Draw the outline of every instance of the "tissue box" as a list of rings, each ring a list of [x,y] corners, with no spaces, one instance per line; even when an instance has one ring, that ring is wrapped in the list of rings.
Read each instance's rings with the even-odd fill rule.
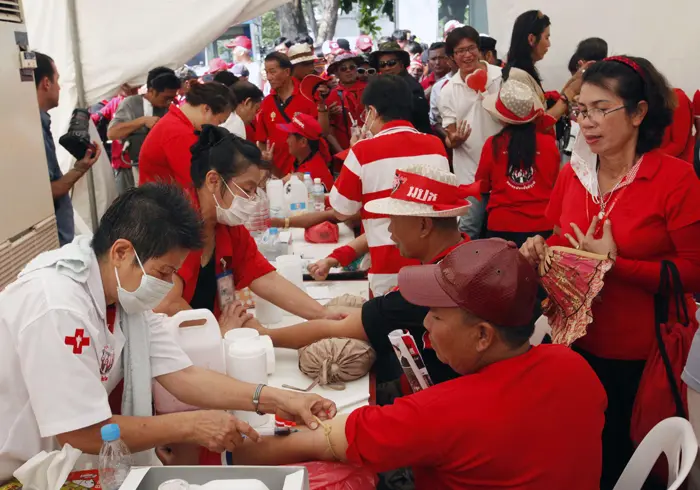
[[[172,466],[168,467],[145,467],[133,469],[119,490],[156,490],[161,483],[174,479],[182,479],[191,484],[203,485],[211,481],[220,480],[255,479],[262,481],[271,490],[309,490],[309,478],[306,468],[289,466],[280,467],[270,466]]]

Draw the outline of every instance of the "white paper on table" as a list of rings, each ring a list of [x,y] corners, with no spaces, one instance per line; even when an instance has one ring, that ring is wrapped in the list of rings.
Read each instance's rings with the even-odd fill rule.
[[[308,295],[317,300],[327,299],[331,299],[331,292],[329,286],[306,286],[306,291]]]

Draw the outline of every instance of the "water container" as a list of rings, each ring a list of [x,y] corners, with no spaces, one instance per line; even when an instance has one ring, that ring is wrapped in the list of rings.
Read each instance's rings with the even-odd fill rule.
[[[282,255],[277,258],[276,263],[277,272],[298,287],[303,289],[303,263],[301,257],[297,255]]]
[[[295,216],[303,214],[307,211],[308,192],[306,187],[302,181],[295,175],[292,175],[289,180],[285,185],[285,198],[288,212],[288,216]]]
[[[307,191],[307,210],[309,211],[313,210],[313,190],[314,180],[309,172],[305,172],[304,175],[303,181],[306,187]]]
[[[283,312],[280,308],[261,297],[256,294],[255,304],[256,302],[255,313],[255,318],[262,324],[266,326],[278,323],[282,321]]]
[[[273,227],[264,232],[261,239],[259,250],[268,261],[275,261],[278,255],[279,247],[278,248],[279,240],[279,232],[278,228]]]
[[[165,326],[177,343],[188,356],[194,365],[222,373],[226,373],[226,367],[223,350],[223,342],[218,322],[212,313],[206,309],[181,311],[172,317],[165,320]],[[162,414],[195,410],[199,408],[181,402],[166,390],[158,383],[154,381],[154,400],[157,414]],[[202,325],[180,328],[180,324],[192,321],[205,321]]]
[[[250,328],[240,328],[231,330],[224,335],[224,352],[227,353],[231,345],[238,342],[242,342],[259,339],[262,341],[265,347],[267,360],[267,371],[270,376],[275,373],[275,358],[274,347],[269,336],[261,336],[257,330]]]
[[[238,342],[234,342],[228,349],[226,357],[226,373],[230,376],[238,380],[256,385],[268,383],[266,346],[259,338],[255,338]],[[270,418],[266,415],[261,416],[254,412],[236,410],[232,412],[236,417],[248,423],[253,427],[260,427],[266,424]]]
[[[269,202],[269,212],[271,218],[283,218],[287,217],[287,207],[285,197],[284,183],[278,179],[270,179],[267,184],[266,191]]]
[[[127,446],[120,438],[120,430],[118,424],[108,424],[101,427],[101,434],[103,442],[99,455],[99,473],[100,485],[103,490],[118,490],[128,475],[133,464],[133,460],[130,452]]]
[[[315,178],[311,194],[313,203],[313,211],[325,211],[325,190],[320,178]]]

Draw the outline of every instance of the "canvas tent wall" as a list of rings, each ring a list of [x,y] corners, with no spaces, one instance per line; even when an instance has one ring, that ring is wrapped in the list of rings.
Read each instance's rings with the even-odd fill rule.
[[[663,2],[642,0],[487,0],[488,12],[489,34],[498,40],[499,53],[503,56],[507,53],[514,20],[520,14],[528,10],[539,10],[548,15],[552,21],[551,32],[552,46],[548,54],[538,65],[545,89],[560,90],[569,76],[566,66],[579,41],[588,37],[601,37],[608,42],[611,54],[628,54],[646,57],[665,75],[674,87],[682,88],[691,96],[700,86],[700,66],[697,55],[700,44],[700,30],[697,25],[700,14],[700,3],[687,0],[667,0]]]
[[[180,66],[231,26],[251,19],[286,2],[282,0],[131,0],[107,1],[81,0],[23,0],[23,9],[31,48],[52,56],[60,73],[61,94],[59,107],[51,111],[53,135],[56,139],[65,132],[73,109],[79,105],[89,106],[115,93],[121,84],[141,85],[149,69],[162,65],[173,67]],[[99,171],[95,172],[95,193],[98,217],[102,214],[114,196],[114,185],[109,173],[109,160],[106,155],[99,164]],[[73,197],[79,228],[85,231],[90,221],[90,208],[87,197],[87,182],[82,182],[74,190]],[[73,158],[58,145],[60,167],[66,172],[73,163]]]

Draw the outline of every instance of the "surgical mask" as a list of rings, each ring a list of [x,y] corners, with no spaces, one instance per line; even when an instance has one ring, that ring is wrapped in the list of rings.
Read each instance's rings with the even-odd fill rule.
[[[249,220],[252,214],[256,212],[258,204],[255,198],[250,198],[250,196],[234,182],[233,184],[242,192],[246,195],[246,198],[234,194],[224,180],[224,184],[229,192],[234,196],[231,206],[228,208],[223,208],[219,203],[215,194],[213,195],[216,205],[217,222],[227,226],[235,226],[243,224]]]
[[[117,268],[115,266],[115,273],[118,286],[117,289],[118,300],[120,305],[127,314],[137,314],[149,311],[158,306],[173,288],[174,284],[149,275],[145,271],[137,253],[134,251],[136,258],[143,273],[139,287],[133,293],[122,288],[121,285]]]

